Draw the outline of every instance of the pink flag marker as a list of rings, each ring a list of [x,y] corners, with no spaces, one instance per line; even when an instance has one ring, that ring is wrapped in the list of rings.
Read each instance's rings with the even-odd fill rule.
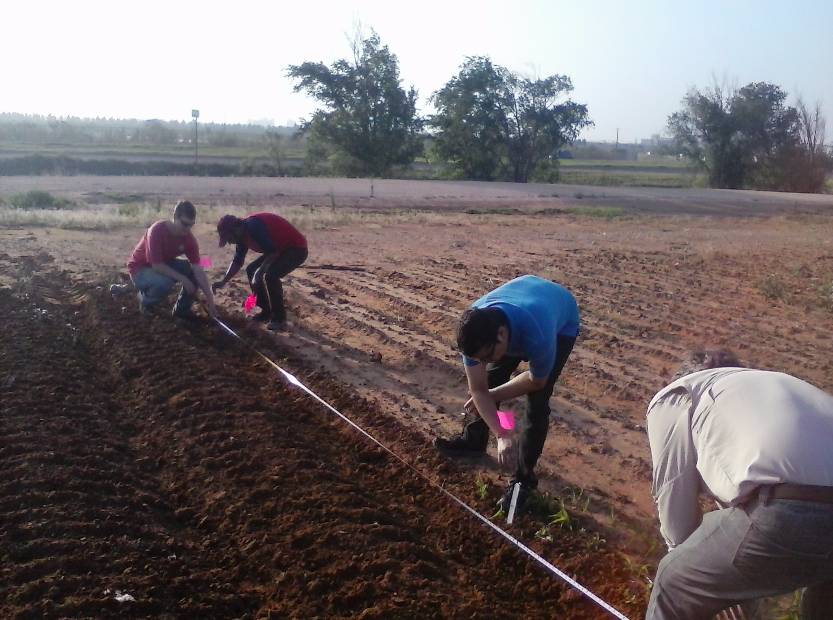
[[[198,264],[202,267],[205,268],[211,268],[213,265],[211,258],[208,256],[202,256]]]
[[[246,299],[243,304],[244,309],[247,314],[251,312],[256,305],[257,299],[256,295],[249,295]]]
[[[505,430],[513,430],[515,426],[514,413],[511,411],[503,411],[497,410],[497,414],[500,426]]]

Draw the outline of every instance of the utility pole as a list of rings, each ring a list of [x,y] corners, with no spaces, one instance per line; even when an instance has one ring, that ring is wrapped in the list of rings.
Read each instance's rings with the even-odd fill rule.
[[[194,119],[195,129],[195,138],[194,142],[195,150],[195,166],[198,165],[198,127],[199,109],[192,109],[192,118]]]
[[[615,151],[618,151],[619,137],[619,128],[617,128],[616,131],[616,142]]]

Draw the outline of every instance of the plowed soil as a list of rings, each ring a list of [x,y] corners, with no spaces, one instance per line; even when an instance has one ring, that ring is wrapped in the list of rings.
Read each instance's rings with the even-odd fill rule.
[[[605,617],[605,613],[529,562],[421,479],[307,398],[281,384],[275,371],[214,327],[182,328],[163,315],[144,322],[131,299],[115,302],[103,290],[118,274],[147,223],[113,231],[0,228],[0,306],[5,320],[0,362],[2,509],[0,516],[0,616],[335,617]],[[583,331],[554,393],[551,431],[539,465],[541,489],[560,499],[574,526],[562,528],[530,515],[508,529],[632,618],[642,616],[654,565],[663,552],[650,493],[650,457],[644,423],[646,402],[664,385],[688,350],[701,345],[729,346],[749,365],[788,372],[833,391],[833,199],[747,192],[594,190],[598,195],[570,193],[561,186],[376,182],[373,200],[366,180],[301,180],[12,178],[16,191],[41,188],[72,198],[96,192],[134,192],[168,201],[180,196],[233,213],[305,205],[311,258],[284,281],[292,327],[280,335],[247,326],[240,306],[248,291],[242,275],[217,295],[224,316],[250,342],[256,344],[416,467],[489,517],[506,478],[491,456],[456,464],[432,453],[431,436],[458,432],[467,389],[453,339],[459,314],[482,293],[519,274],[532,273],[563,283],[577,295]],[[217,248],[213,221],[200,220],[195,233],[214,263],[211,278],[222,275],[232,252]],[[475,478],[487,481],[485,497],[476,492]],[[594,208],[622,207],[611,216]],[[137,599],[118,604],[117,592]],[[508,404],[522,414],[525,403]]]
[[[114,302],[99,286],[75,284],[47,253],[23,258],[0,255],[0,270],[16,284],[0,290],[0,308],[6,328],[0,355],[0,588],[0,617],[376,618],[409,617],[493,618],[600,617],[600,611],[527,560],[446,499],[440,492],[295,389],[288,388],[251,351],[209,325],[177,326],[166,316],[147,318]],[[393,418],[326,377],[311,378],[315,388],[353,419],[372,429],[420,468],[454,480],[461,477]],[[565,554],[564,570],[581,573],[590,586],[627,608],[629,591],[637,591],[620,556],[587,547],[580,538],[566,535],[548,553]],[[459,482],[448,485],[484,511],[491,508]],[[279,360],[281,350],[262,336],[247,335]]]

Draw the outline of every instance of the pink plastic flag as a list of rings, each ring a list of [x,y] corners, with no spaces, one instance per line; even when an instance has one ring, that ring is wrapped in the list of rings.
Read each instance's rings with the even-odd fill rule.
[[[246,313],[250,313],[257,303],[257,299],[256,295],[249,295],[246,299],[243,305],[244,309]]]
[[[205,268],[211,268],[213,265],[211,258],[208,256],[202,256],[198,264],[202,267]]]
[[[515,425],[514,414],[512,411],[503,411],[497,410],[497,414],[500,426],[505,430],[513,430]]]

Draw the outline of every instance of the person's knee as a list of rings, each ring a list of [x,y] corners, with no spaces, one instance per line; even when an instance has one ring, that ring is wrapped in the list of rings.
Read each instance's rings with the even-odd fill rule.
[[[650,601],[646,620],[653,619],[682,618],[686,605],[687,595],[683,581],[683,576],[675,566],[673,554],[667,554],[659,563],[651,592]]]

